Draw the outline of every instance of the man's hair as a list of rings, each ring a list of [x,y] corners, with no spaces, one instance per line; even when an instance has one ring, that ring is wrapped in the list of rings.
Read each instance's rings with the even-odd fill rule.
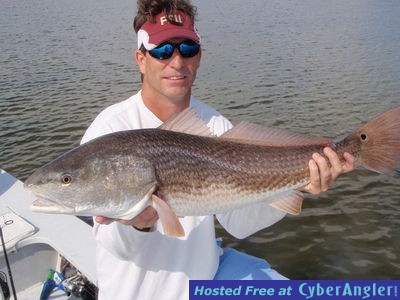
[[[143,24],[147,21],[154,21],[155,16],[162,12],[166,14],[166,16],[172,15],[176,11],[182,11],[191,17],[194,23],[197,13],[197,8],[191,4],[190,0],[137,0],[137,13],[133,23],[133,27],[136,33],[137,33]],[[173,17],[167,21],[171,22],[169,23],[174,23]]]

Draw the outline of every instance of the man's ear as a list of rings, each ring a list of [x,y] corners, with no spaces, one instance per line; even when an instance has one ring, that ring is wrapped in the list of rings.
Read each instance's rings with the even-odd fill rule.
[[[146,56],[144,52],[139,49],[135,51],[134,56],[135,59],[138,65],[139,69],[141,73],[141,74],[145,74]]]

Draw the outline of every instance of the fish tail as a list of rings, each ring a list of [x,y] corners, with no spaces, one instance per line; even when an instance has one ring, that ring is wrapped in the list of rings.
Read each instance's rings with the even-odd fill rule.
[[[337,144],[342,150],[352,154],[356,157],[358,164],[368,169],[393,177],[400,177],[400,106],[380,115],[366,123],[351,135],[341,142]]]

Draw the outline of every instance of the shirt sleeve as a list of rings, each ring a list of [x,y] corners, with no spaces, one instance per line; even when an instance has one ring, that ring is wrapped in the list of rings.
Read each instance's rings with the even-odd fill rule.
[[[237,238],[242,239],[247,237],[253,234],[258,231],[268,227],[281,220],[286,214],[286,213],[275,208],[267,204],[268,203],[261,202],[223,214],[220,214],[216,216],[220,224],[232,235]]]
[[[88,128],[84,134],[82,138],[80,143],[83,144],[89,141],[98,137],[112,132],[112,129],[106,125],[106,122],[102,122],[100,118],[99,119],[100,114]]]

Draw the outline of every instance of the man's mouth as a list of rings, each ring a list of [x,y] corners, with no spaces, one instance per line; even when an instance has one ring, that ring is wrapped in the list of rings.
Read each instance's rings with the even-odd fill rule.
[[[186,78],[186,76],[168,76],[170,77],[165,77],[166,79],[171,80],[181,80]]]

